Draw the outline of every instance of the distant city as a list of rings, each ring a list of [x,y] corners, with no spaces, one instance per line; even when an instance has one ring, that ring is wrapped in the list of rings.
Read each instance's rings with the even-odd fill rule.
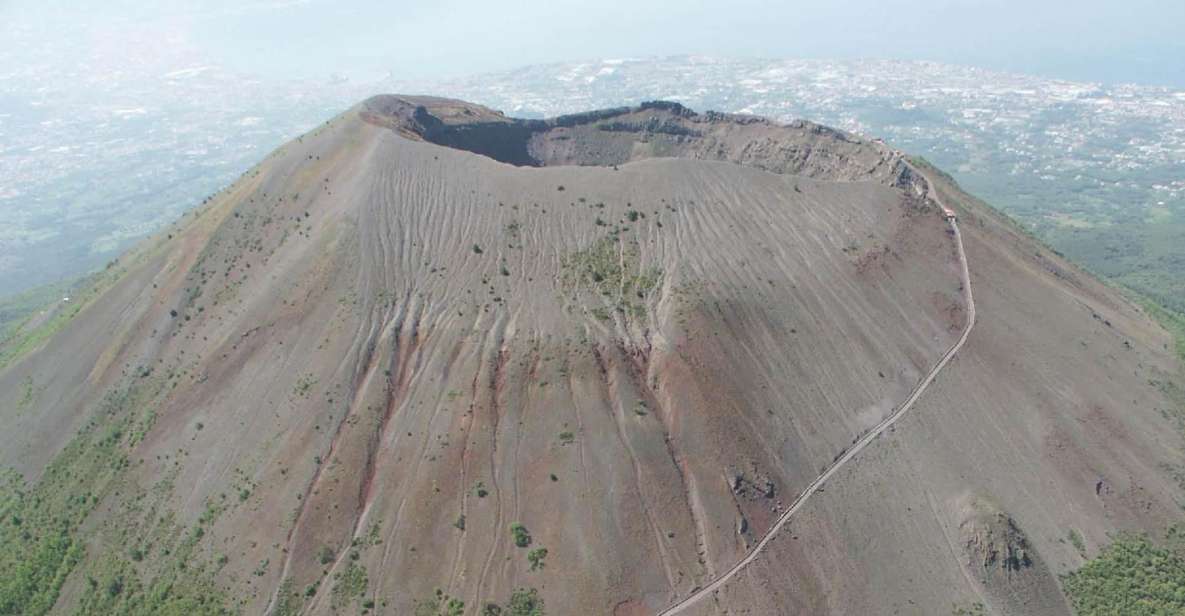
[[[369,95],[380,92],[429,93],[471,100],[519,117],[541,117],[657,99],[676,100],[694,109],[757,114],[781,120],[804,118],[887,141],[950,172],[967,189],[1011,214],[1058,249],[1094,270],[1176,308],[1185,307],[1185,127],[1185,91],[1147,86],[1102,86],[925,62],[725,59],[686,56],[655,59],[622,59],[540,66],[435,83],[386,79],[366,84],[335,78],[316,82],[278,82],[236,75],[186,56],[167,56],[126,65],[80,62],[76,74],[48,73],[36,66],[7,61],[0,52],[0,295],[7,295],[99,268],[131,243],[170,222],[264,157],[268,151]]]

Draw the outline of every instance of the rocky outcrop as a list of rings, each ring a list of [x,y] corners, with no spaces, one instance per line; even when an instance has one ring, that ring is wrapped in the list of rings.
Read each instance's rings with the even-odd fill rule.
[[[1006,573],[1019,571],[1032,567],[1033,563],[1032,552],[1027,539],[1011,517],[983,501],[978,501],[974,506],[974,513],[965,518],[960,526],[960,534],[962,546],[968,558],[968,565],[976,567],[989,574],[999,571]]]
[[[993,500],[981,495],[966,495],[959,505],[958,546],[962,551],[963,565],[968,576],[978,585],[994,614],[1070,614],[1054,574],[1045,564],[1016,520],[998,506]]]

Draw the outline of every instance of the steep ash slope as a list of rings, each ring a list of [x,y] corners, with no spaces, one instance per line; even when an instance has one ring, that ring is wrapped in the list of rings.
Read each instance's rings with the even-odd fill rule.
[[[1056,576],[1076,568],[1105,545],[1116,530],[1150,531],[1157,535],[1180,519],[1180,473],[1182,458],[1180,364],[1174,359],[1170,337],[1137,307],[1029,238],[985,205],[964,194],[940,171],[927,169],[944,201],[958,208],[977,306],[977,323],[965,347],[909,415],[837,478],[781,535],[763,557],[713,598],[685,614],[758,613],[947,613],[981,604],[992,614],[1070,614]]]
[[[894,408],[959,333],[965,318],[953,239],[920,181],[891,149],[806,123],[787,126],[657,104],[538,122],[513,121],[478,106],[432,98],[375,97],[280,150],[162,236],[120,259],[77,305],[19,341],[22,353],[0,369],[0,464],[17,470],[5,507],[61,513],[43,529],[0,535],[14,550],[0,559],[3,573],[17,571],[26,552],[60,565],[20,569],[22,575],[61,591],[34,598],[59,613],[180,604],[282,614],[369,610],[390,614],[463,600],[467,614],[530,587],[553,614],[654,613],[738,560],[816,473]],[[769,598],[816,612],[893,611],[870,599],[901,587],[899,560],[925,561],[934,575],[912,576],[931,606],[993,593],[997,582],[978,583],[954,554],[967,490],[1007,512],[1050,568],[1077,561],[1055,538],[1068,522],[1096,543],[1115,527],[1156,528],[1179,492],[1155,466],[1181,463],[1179,442],[1152,407],[1169,403],[1147,383],[1149,370],[1173,371],[1162,333],[1127,304],[998,222],[981,206],[968,205],[978,226],[967,236],[981,319],[995,322],[934,396],[863,457],[823,498],[799,534],[818,551],[776,553],[738,584],[757,584],[765,593],[732,585],[727,605],[784,614]],[[1105,349],[1122,334],[1132,347],[1107,351],[1111,366],[1080,350],[1078,338]],[[983,520],[971,536],[1014,536]],[[14,581],[0,590],[18,598],[36,595]],[[1126,435],[1094,446],[1100,429]],[[1107,483],[1090,507],[1096,471]]]

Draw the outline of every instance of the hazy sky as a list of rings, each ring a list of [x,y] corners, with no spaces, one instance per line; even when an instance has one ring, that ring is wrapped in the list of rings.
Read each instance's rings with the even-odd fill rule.
[[[246,72],[283,77],[324,77],[334,72],[358,78],[389,73],[401,79],[454,76],[536,63],[616,57],[692,54],[769,57],[922,59],[1084,80],[1185,86],[1185,0],[820,0],[787,2],[663,0],[553,0],[522,2],[463,0],[408,1],[312,0],[253,0],[201,2],[112,0],[104,2],[0,1],[0,20],[42,32],[47,46],[53,47],[56,38],[109,32],[143,45],[156,32],[170,45]]]

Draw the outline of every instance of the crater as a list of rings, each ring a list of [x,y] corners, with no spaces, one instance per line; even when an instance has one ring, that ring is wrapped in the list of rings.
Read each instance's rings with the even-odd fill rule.
[[[405,136],[452,148],[476,153],[514,166],[591,165],[607,166],[629,162],[635,141],[651,141],[654,135],[685,138],[702,137],[702,133],[678,121],[699,118],[697,114],[677,103],[658,101],[645,103],[635,108],[623,107],[563,116],[547,120],[517,119],[476,104],[434,97],[383,95],[374,97],[364,102],[363,118],[370,122],[391,127]],[[570,147],[573,143],[588,147]]]
[[[801,175],[830,180],[884,180],[908,186],[908,168],[901,163],[902,155],[879,141],[867,141],[844,132],[803,121],[781,124],[753,116],[711,112],[697,113],[676,102],[652,101],[633,107],[617,107],[542,120],[513,118],[484,106],[440,97],[379,95],[362,102],[360,114],[365,121],[391,129],[406,138],[479,154],[506,164],[523,167],[568,166],[613,166],[648,158],[680,158],[727,161],[777,173]]]

